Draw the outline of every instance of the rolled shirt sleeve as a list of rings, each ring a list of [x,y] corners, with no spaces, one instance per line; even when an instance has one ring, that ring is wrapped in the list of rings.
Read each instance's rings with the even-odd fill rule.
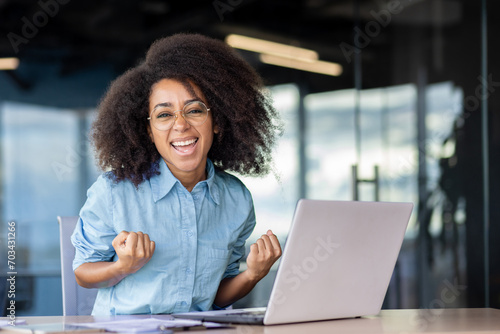
[[[249,198],[251,207],[243,229],[238,238],[235,244],[231,255],[229,260],[229,264],[223,276],[223,279],[229,277],[236,277],[239,273],[239,265],[241,260],[245,255],[246,250],[245,245],[246,241],[254,230],[256,223],[254,208],[250,193],[248,193]]]
[[[112,261],[115,253],[112,243],[117,234],[113,226],[112,209],[109,187],[110,180],[104,175],[98,178],[98,179],[87,192],[87,200],[80,212],[80,218],[72,235],[71,240],[75,248],[75,258],[73,262],[73,270],[75,270],[84,263],[93,262]]]

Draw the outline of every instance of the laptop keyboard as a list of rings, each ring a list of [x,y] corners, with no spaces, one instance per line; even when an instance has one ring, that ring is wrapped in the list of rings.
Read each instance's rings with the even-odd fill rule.
[[[233,316],[250,317],[259,317],[264,316],[265,312],[265,310],[261,311],[252,311],[237,313],[233,313],[223,314],[226,316],[230,316],[235,317]]]

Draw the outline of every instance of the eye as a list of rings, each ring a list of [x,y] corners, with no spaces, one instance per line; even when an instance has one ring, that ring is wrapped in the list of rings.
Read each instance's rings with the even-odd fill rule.
[[[167,111],[158,111],[155,117],[157,119],[164,120],[168,120],[173,117],[175,116],[174,113]]]
[[[185,113],[189,115],[203,114],[204,112],[203,110],[196,108],[189,110]]]

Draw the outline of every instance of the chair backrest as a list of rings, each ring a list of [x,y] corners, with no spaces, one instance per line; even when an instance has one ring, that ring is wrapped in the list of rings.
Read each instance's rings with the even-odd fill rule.
[[[90,289],[84,288],[78,285],[73,271],[72,265],[75,254],[75,249],[71,242],[71,236],[80,217],[62,217],[58,216],[57,218],[59,223],[60,239],[61,267],[63,306],[63,316],[76,315],[90,315],[92,311],[97,292],[97,289]]]

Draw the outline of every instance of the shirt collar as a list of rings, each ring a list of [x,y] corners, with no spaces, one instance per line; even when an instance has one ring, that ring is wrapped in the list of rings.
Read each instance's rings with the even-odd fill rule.
[[[207,173],[207,177],[206,184],[207,182],[209,192],[212,199],[218,206],[220,202],[220,196],[219,189],[215,181],[215,169],[213,164],[210,159],[207,159],[207,165],[206,169]]]
[[[149,181],[151,186],[154,203],[158,201],[167,195],[178,182],[181,187],[182,185],[179,180],[173,175],[163,159],[160,157],[159,164],[159,170],[160,174],[152,176]],[[206,182],[211,197],[214,202],[219,206],[220,198],[219,189],[215,181],[215,169],[213,164],[210,159],[207,159],[206,169],[207,173],[207,179],[199,183]]]

